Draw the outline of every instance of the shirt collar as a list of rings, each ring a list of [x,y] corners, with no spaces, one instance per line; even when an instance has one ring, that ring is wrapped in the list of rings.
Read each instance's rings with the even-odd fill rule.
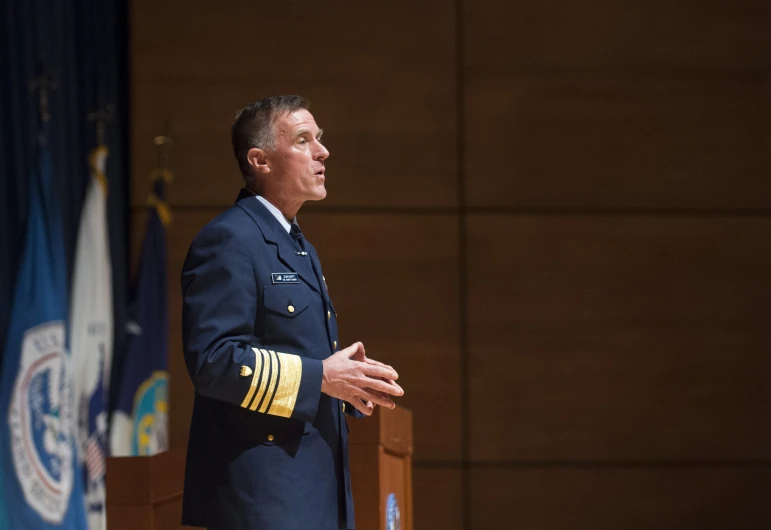
[[[291,223],[287,220],[278,208],[277,208],[266,199],[258,194],[256,197],[274,216],[281,224],[288,234],[291,230],[291,224],[293,223],[296,224],[296,216]]]

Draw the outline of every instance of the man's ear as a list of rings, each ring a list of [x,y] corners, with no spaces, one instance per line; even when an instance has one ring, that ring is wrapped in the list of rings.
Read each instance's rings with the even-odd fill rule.
[[[270,168],[268,163],[267,154],[263,149],[255,147],[248,149],[247,156],[247,161],[255,175],[262,175],[270,172]]]

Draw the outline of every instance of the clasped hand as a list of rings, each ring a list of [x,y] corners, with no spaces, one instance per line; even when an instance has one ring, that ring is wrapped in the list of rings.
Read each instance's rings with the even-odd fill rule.
[[[352,345],[337,352],[323,361],[323,375],[321,391],[327,395],[347,401],[363,414],[367,416],[371,415],[376,404],[390,409],[396,407],[389,396],[402,396],[405,391],[394,381],[399,378],[397,372],[390,366],[366,357],[364,347],[361,342],[357,342]]]

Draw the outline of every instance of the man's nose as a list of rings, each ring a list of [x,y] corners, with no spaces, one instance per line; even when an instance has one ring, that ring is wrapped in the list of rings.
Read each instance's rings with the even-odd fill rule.
[[[324,145],[317,141],[316,143],[318,147],[317,148],[315,159],[323,161],[329,157],[330,153],[326,147]]]

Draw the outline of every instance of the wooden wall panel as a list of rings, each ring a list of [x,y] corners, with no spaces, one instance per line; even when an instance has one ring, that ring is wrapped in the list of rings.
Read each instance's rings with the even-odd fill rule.
[[[147,189],[144,178],[151,156],[150,140],[162,131],[163,119],[171,117],[176,144],[172,162],[183,184],[171,194],[172,203],[191,205],[229,204],[232,200],[230,186],[213,183],[237,180],[239,172],[227,145],[233,112],[260,97],[282,93],[300,93],[309,97],[331,151],[328,205],[453,205],[457,202],[455,177],[456,102],[453,5],[446,1],[349,4],[340,0],[321,3],[296,2],[256,3],[250,0],[230,1],[225,9],[220,2],[147,1],[132,2],[132,147],[138,158],[134,168],[134,204],[143,200]]]
[[[463,529],[462,470],[458,468],[438,469],[416,467],[413,472],[413,482],[414,498],[419,501],[415,503],[414,512],[414,526],[416,530],[430,530],[434,529],[447,530],[459,530]]]
[[[421,215],[329,214],[300,212],[299,221],[305,234],[318,250],[331,297],[337,311],[341,343],[345,345],[361,340],[370,356],[397,368],[406,395],[397,401],[414,412],[415,461],[456,460],[460,458],[460,387],[458,329],[458,292],[457,219],[451,215]]]
[[[771,208],[771,82],[771,5],[762,0],[611,2],[506,3],[491,0],[369,3],[356,5],[340,0],[318,3],[195,2],[138,0],[131,3],[132,206],[143,205],[156,155],[151,143],[169,117],[176,140],[170,161],[176,177],[168,198],[178,208],[169,235],[171,446],[186,444],[193,392],[181,357],[179,273],[191,238],[204,223],[233,202],[241,181],[230,148],[229,129],[234,111],[259,97],[283,92],[308,95],[332,155],[328,163],[328,196],[319,209],[307,204],[299,219],[319,253],[340,319],[341,341],[363,340],[370,355],[395,365],[408,394],[398,402],[416,412],[415,527],[462,529],[466,508],[471,509],[471,528],[764,528],[771,523],[762,493],[769,490],[770,427],[764,419],[771,406],[768,320],[771,222],[766,214],[708,210]],[[470,207],[467,246],[459,248],[458,217],[421,211],[420,207],[455,206],[461,200]],[[494,215],[485,208],[525,208],[533,215]],[[661,209],[643,216],[619,216],[627,208]],[[462,461],[471,459],[473,481],[463,485]],[[457,168],[458,133],[463,140],[465,167]],[[465,174],[465,197],[457,197],[458,169]],[[559,208],[577,208],[584,214],[567,216]],[[469,265],[461,278],[459,256]],[[460,373],[467,352],[469,372]],[[468,387],[468,409],[460,406]]]
[[[564,469],[485,469],[472,471],[472,528],[483,530],[492,529],[565,530],[595,530],[600,528],[634,530],[678,530],[689,528],[708,530],[754,530],[771,526],[771,510],[768,506],[767,494],[771,487],[771,472],[768,468],[750,469],[720,468],[689,469],[612,469],[568,468]]]
[[[626,72],[657,71],[722,71],[731,72],[753,70],[767,71],[771,66],[771,34],[768,30],[771,19],[771,6],[764,0],[732,0],[620,2],[611,0],[600,0],[589,3],[578,0],[562,0],[555,2],[504,2],[496,0],[477,0],[465,3],[466,59],[471,73],[487,72],[494,75],[513,70],[579,70],[608,69]]]
[[[771,221],[764,218],[701,218],[586,216],[472,216],[469,223],[468,259],[471,440],[472,457],[477,460],[764,459],[771,457],[771,424],[764,420],[771,405],[771,358],[768,354],[771,338],[767,317],[771,312],[771,289],[767,280],[771,265]]]
[[[468,203],[474,206],[558,207],[739,208],[771,207],[771,181],[767,178],[771,163],[768,118],[771,113],[768,86],[762,79],[721,80],[591,77],[561,78],[541,77],[519,78],[504,72],[485,77],[471,76],[468,83],[466,188]]]

